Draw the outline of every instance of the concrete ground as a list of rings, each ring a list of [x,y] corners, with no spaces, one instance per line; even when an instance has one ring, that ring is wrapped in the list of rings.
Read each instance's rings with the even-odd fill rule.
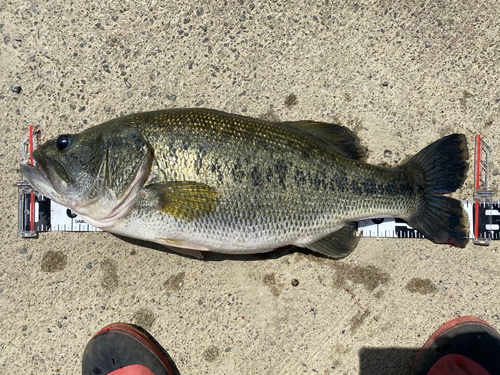
[[[91,336],[104,325],[117,321],[131,322],[146,328],[170,354],[178,374],[407,374],[419,347],[442,323],[456,316],[476,315],[500,329],[499,264],[498,243],[483,248],[470,244],[463,250],[423,240],[363,239],[354,254],[338,262],[290,247],[267,255],[245,256],[209,255],[201,261],[162,250],[159,246],[124,241],[106,233],[43,233],[36,239],[17,238],[17,191],[14,184],[19,180],[19,143],[30,125],[38,125],[44,141],[61,133],[76,132],[123,114],[174,107],[208,107],[245,115],[290,120],[314,120],[340,123],[356,131],[368,150],[370,163],[394,166],[441,136],[455,132],[465,133],[472,150],[474,134],[480,133],[493,150],[493,159],[500,160],[499,114],[500,100],[500,3],[496,1],[313,1],[265,0],[175,1],[0,1],[0,130],[4,138],[0,151],[1,194],[0,301],[0,374],[79,374],[83,349]],[[472,200],[472,169],[464,187],[453,196]],[[498,167],[495,162],[493,182],[496,191],[499,182]],[[12,85],[21,87],[19,94],[11,90]]]

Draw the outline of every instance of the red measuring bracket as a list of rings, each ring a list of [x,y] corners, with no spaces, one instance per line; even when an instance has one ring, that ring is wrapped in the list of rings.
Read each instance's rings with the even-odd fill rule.
[[[19,197],[19,235],[23,237],[32,237],[36,236],[37,231],[35,227],[35,218],[37,214],[35,202],[37,193],[25,180],[17,184]],[[27,164],[36,165],[36,164],[32,157],[32,153],[37,147],[40,142],[40,131],[35,131],[35,126],[30,126],[26,135],[21,142],[21,164]]]
[[[475,203],[473,212],[474,212],[473,240],[474,244],[486,246],[490,244],[493,237],[493,231],[497,232],[499,225],[493,222],[493,217],[500,215],[497,205],[493,201],[493,191],[490,186],[490,176],[491,150],[489,146],[482,140],[480,135],[476,135],[475,145],[474,196]]]

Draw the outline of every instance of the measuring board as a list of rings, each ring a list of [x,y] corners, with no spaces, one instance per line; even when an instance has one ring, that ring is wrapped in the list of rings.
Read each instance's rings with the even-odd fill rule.
[[[461,201],[469,219],[469,238],[473,239],[475,244],[482,245],[489,245],[492,240],[500,240],[500,201],[492,201],[493,192],[489,185],[491,150],[477,134],[475,145],[475,160],[474,167],[475,189],[474,200]],[[88,232],[101,230],[87,223],[71,210],[53,201],[34,190],[29,183],[24,180],[18,183],[19,211],[18,236],[23,237],[35,237],[38,232],[59,231]],[[408,225],[404,220],[396,218],[375,218],[357,221],[357,235],[364,237],[391,238],[425,238],[422,234]],[[35,132],[32,125],[27,135],[21,143],[22,159],[21,163],[36,164],[30,155],[40,143],[40,131]]]

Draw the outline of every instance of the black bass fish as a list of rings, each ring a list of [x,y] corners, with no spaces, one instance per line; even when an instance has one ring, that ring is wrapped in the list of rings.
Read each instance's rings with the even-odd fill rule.
[[[171,109],[130,115],[109,121],[76,134],[65,134],[40,146],[33,154],[36,166],[22,165],[22,174],[34,188],[51,199],[73,210],[90,224],[116,234],[156,242],[178,250],[210,251],[222,253],[243,254],[266,252],[287,245],[303,247],[334,258],[344,257],[354,250],[360,237],[353,236],[355,220],[392,216],[402,218],[432,241],[462,247],[468,243],[468,221],[460,201],[441,195],[453,192],[462,186],[469,165],[465,135],[453,134],[432,143],[404,164],[395,168],[386,168],[365,163],[363,152],[354,133],[342,126],[309,121],[293,122],[272,122],[206,109]]]

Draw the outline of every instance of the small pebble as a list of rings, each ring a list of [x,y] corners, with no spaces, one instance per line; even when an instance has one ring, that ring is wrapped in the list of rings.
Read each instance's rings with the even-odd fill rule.
[[[92,268],[92,264],[91,263],[87,263],[89,264],[85,264],[87,265],[85,266],[87,269],[91,269]]]
[[[299,281],[296,279],[292,279],[291,283],[293,287],[295,287],[299,285]]]
[[[27,254],[27,249],[24,247],[19,250],[19,254]]]
[[[31,253],[28,257],[28,261],[31,261],[32,257],[32,255]]]
[[[392,151],[389,150],[385,150],[384,153],[384,157],[388,158],[392,157]]]
[[[28,326],[27,325],[23,325],[21,328],[22,332],[28,331],[27,330]]]
[[[386,86],[384,87],[388,86],[388,82],[386,81],[385,80],[382,84],[382,86]]]
[[[109,65],[104,65],[102,66],[104,71],[108,73],[110,73]]]
[[[11,85],[10,89],[11,89],[12,92],[19,94],[22,90],[21,86],[15,85]]]

